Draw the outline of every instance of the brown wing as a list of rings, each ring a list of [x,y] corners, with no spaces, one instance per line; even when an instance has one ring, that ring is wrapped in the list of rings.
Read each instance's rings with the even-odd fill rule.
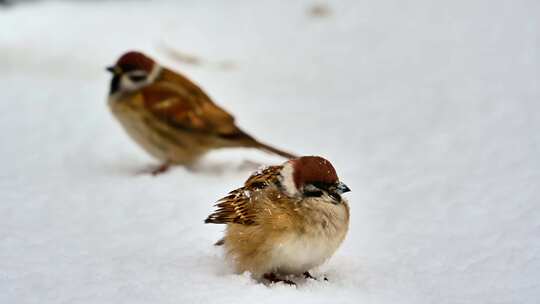
[[[231,191],[227,196],[219,200],[216,205],[217,210],[206,218],[205,223],[215,223],[219,224],[232,223],[247,225],[257,224],[257,200],[254,196],[254,191],[262,191],[271,184],[276,184],[281,166],[272,166],[266,168],[251,175],[245,183],[244,187]]]
[[[185,86],[180,84],[159,81],[140,90],[142,96],[144,108],[155,117],[173,127],[223,136],[233,136],[239,132],[234,122],[234,117],[213,103],[206,94],[196,86],[192,85]]]

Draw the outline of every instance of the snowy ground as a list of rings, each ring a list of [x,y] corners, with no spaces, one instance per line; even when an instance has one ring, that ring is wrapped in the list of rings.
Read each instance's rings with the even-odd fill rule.
[[[286,303],[394,303],[538,303],[540,295],[540,1],[526,1],[338,1],[328,2],[333,14],[315,19],[306,13],[313,1],[245,1],[109,2],[43,2],[0,8],[1,157],[0,188],[0,303]],[[222,106],[236,114],[239,124],[260,138],[301,154],[320,154],[333,161],[343,181],[351,187],[352,222],[349,235],[338,253],[315,273],[328,275],[330,282],[307,282],[295,288],[281,285],[269,287],[252,281],[247,275],[235,275],[222,261],[222,252],[211,244],[220,237],[223,226],[202,224],[215,200],[242,183],[250,171],[234,169],[245,159],[272,164],[282,160],[248,149],[209,154],[201,173],[193,173],[180,168],[157,178],[136,173],[156,163],[129,140],[104,106],[109,77],[103,69],[124,51],[133,48],[145,51],[166,64],[181,70],[203,86]],[[214,65],[195,66],[172,60],[163,50],[164,45],[214,62],[233,61],[233,68],[223,70]]]

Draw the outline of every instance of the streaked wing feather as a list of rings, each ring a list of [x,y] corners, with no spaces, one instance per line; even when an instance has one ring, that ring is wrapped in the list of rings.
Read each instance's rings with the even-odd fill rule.
[[[169,84],[163,84],[157,83],[141,89],[141,93],[143,97],[145,109],[155,117],[160,120],[174,127],[189,130],[219,135],[233,134],[238,131],[232,116],[217,106],[203,93],[197,94]]]
[[[217,210],[209,216],[205,221],[205,223],[216,223],[220,224],[229,223],[233,223],[245,225],[252,225],[257,224],[257,200],[252,198],[253,191],[263,190],[272,183],[276,183],[281,166],[271,166],[273,167],[268,167],[251,175],[245,183],[244,187],[231,191],[228,195],[218,201],[216,205]]]

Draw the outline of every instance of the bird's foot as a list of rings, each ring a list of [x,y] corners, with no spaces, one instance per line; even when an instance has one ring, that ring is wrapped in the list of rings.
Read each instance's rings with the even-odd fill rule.
[[[304,272],[303,274],[306,279],[310,279],[317,280],[316,278],[311,275],[308,271]]]
[[[145,168],[141,169],[136,172],[136,175],[149,175],[156,176],[163,173],[167,172],[171,165],[170,163],[164,163],[158,166],[152,165]]]
[[[309,279],[315,280],[317,281],[318,279],[314,277],[307,271],[303,273],[304,277],[304,278]],[[323,278],[324,281],[328,281],[328,279],[325,275]]]
[[[150,172],[154,176],[156,176],[163,173],[167,172],[170,167],[170,163],[166,162],[165,162]]]
[[[288,285],[296,286],[296,283],[290,280],[278,278],[274,273],[266,273],[268,274],[264,274],[263,278],[267,280],[271,283],[277,283],[282,282]]]

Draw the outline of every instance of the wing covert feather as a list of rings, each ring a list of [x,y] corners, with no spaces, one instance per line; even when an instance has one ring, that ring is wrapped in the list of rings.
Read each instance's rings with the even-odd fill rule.
[[[239,131],[234,122],[234,117],[213,103],[202,91],[198,94],[185,88],[165,83],[155,83],[140,90],[144,101],[143,106],[151,115],[173,127],[219,135],[233,134]]]
[[[245,183],[244,187],[231,191],[228,195],[218,201],[216,205],[217,210],[209,216],[205,221],[207,223],[217,223],[221,224],[228,223],[233,223],[247,225],[252,225],[257,224],[257,200],[254,196],[254,191],[264,191],[268,186],[277,182],[278,177],[281,166],[271,166],[257,172],[250,176]]]

